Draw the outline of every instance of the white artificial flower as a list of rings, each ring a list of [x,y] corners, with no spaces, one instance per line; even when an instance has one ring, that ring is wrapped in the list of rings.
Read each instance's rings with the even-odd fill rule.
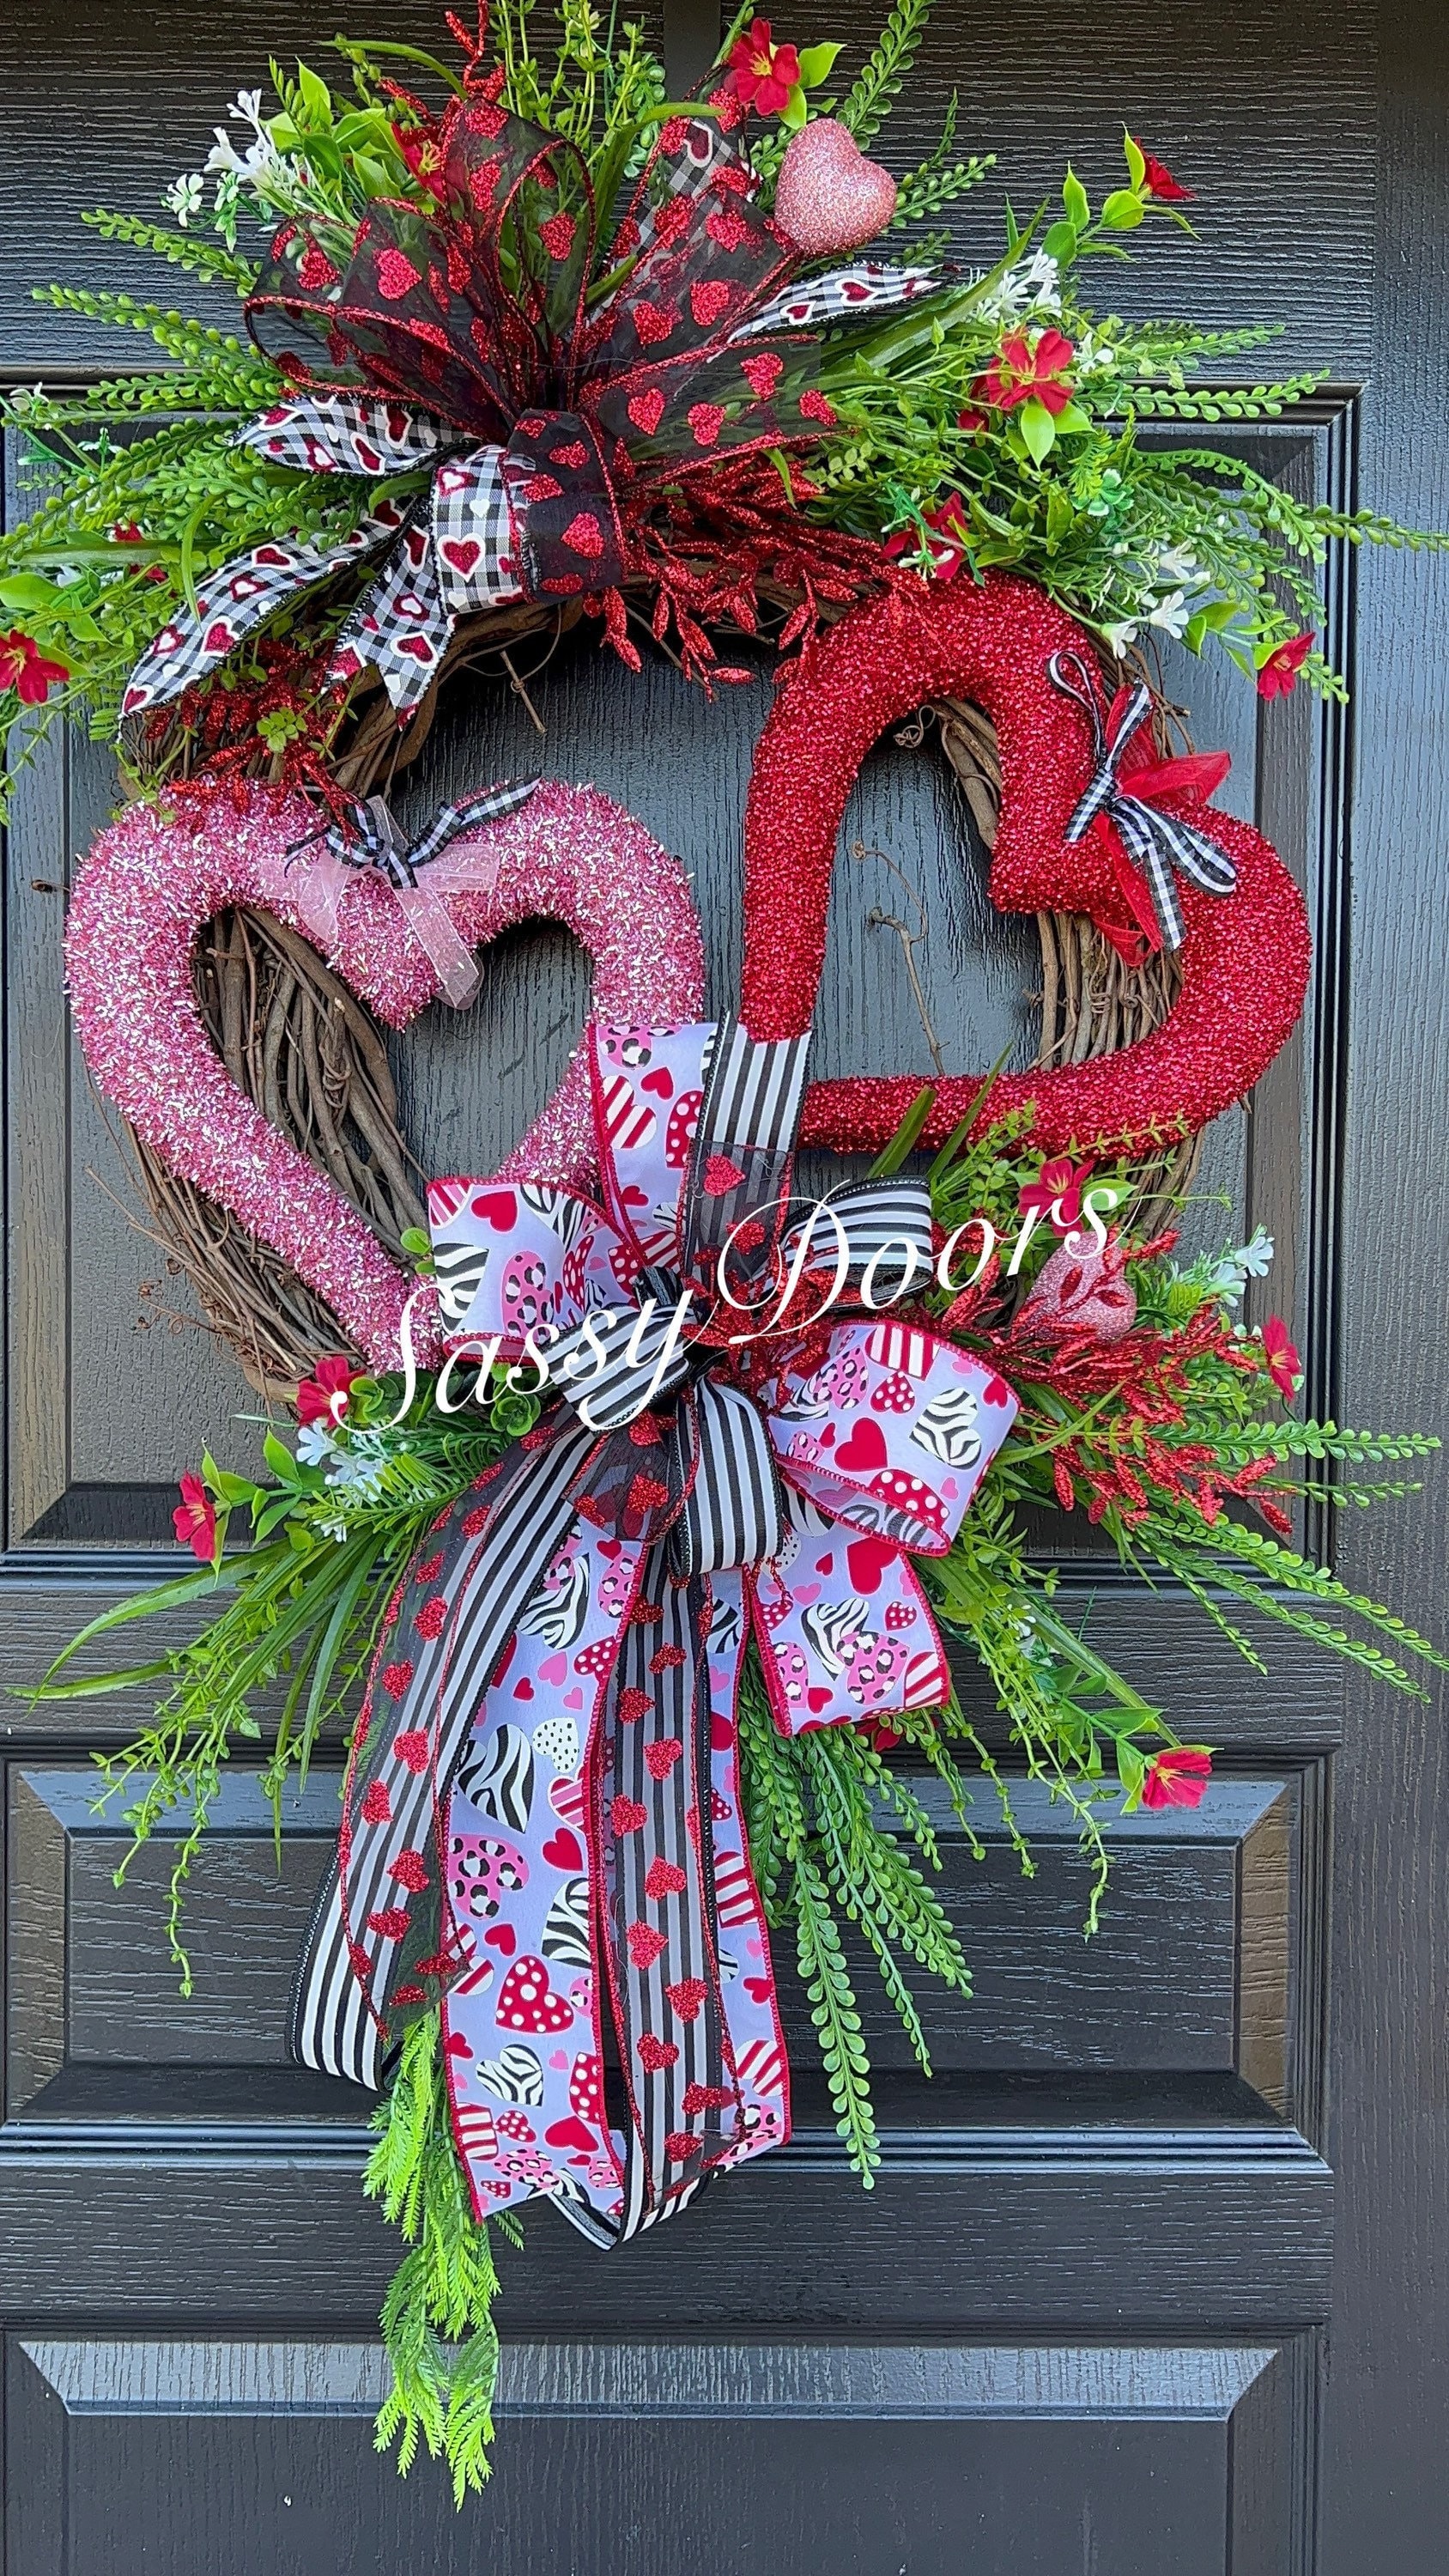
[[[1240,1301],[1248,1277],[1263,1277],[1267,1275],[1274,1257],[1274,1238],[1259,1224],[1246,1246],[1225,1252],[1216,1265],[1208,1281],[1209,1291],[1226,1304],[1235,1304]]]
[[[1083,333],[1076,347],[1074,366],[1078,378],[1108,371],[1117,364],[1117,351],[1110,344],[1098,344],[1090,328]]]
[[[204,165],[204,174],[227,173],[241,173],[246,166],[225,128],[213,128],[215,141]]]
[[[199,212],[203,203],[204,188],[202,175],[198,172],[180,175],[164,193],[162,202],[172,212],[181,228],[186,229],[191,218]]]
[[[261,113],[262,92],[259,88],[251,91],[240,91],[227,112],[232,119],[248,124],[260,139],[263,132]]]
[[[300,1426],[297,1434],[296,1453],[302,1463],[317,1465],[337,1454],[337,1445],[328,1429],[319,1421]]]
[[[1148,613],[1148,624],[1165,632],[1176,641],[1182,637],[1192,612],[1184,591],[1178,590],[1157,600]]]
[[[1128,650],[1137,640],[1139,629],[1135,622],[1126,620],[1106,624],[1102,630],[1112,652],[1119,659],[1123,658]]]
[[[364,1502],[375,1500],[381,1488],[385,1470],[380,1460],[339,1450],[334,1456],[327,1472],[329,1485],[339,1492],[349,1494]]]
[[[1049,254],[1039,250],[1006,270],[976,308],[986,320],[1002,324],[1014,321],[1030,313],[1059,314],[1061,307],[1058,264]]]
[[[1155,559],[1156,579],[1169,585],[1191,584],[1200,571],[1198,560],[1189,547],[1159,549]]]

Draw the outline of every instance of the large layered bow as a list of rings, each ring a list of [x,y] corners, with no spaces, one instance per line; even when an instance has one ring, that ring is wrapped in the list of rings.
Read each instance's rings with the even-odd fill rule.
[[[440,2004],[457,2140],[481,2215],[542,2192],[598,2243],[614,2243],[682,2207],[711,2174],[782,2142],[789,2130],[787,2076],[767,1934],[742,1820],[735,1722],[742,1661],[751,1635],[781,1733],[938,1705],[950,1689],[945,1655],[909,1555],[945,1552],[1017,1408],[1004,1384],[961,1349],[887,1310],[931,1265],[929,1194],[914,1181],[862,1182],[786,1223],[808,1041],[757,1044],[730,1021],[660,1033],[596,1027],[590,1035],[603,1205],[542,1185],[446,1180],[429,1193],[440,1301],[454,1349],[477,1357],[544,1352],[552,1408],[432,1531],[395,1604],[350,1763],[336,1869],[323,1891],[298,1978],[292,2046],[304,2063],[375,2086],[407,2016]]]
[[[631,533],[665,488],[731,458],[815,441],[833,416],[818,390],[812,328],[918,298],[936,282],[929,269],[861,264],[791,284],[805,254],[751,203],[756,179],[723,137],[700,118],[668,123],[596,276],[596,211],[588,168],[576,146],[508,113],[485,93],[457,100],[440,128],[432,208],[379,199],[349,234],[322,222],[284,227],[246,311],[253,335],[296,389],[238,440],[274,465],[374,482],[378,500],[343,539],[269,539],[213,574],[138,660],[123,703],[127,715],[178,696],[294,595],[362,557],[387,556],[337,638],[332,673],[342,679],[373,663],[401,715],[426,695],[457,618],[507,601],[615,592],[630,565]]]

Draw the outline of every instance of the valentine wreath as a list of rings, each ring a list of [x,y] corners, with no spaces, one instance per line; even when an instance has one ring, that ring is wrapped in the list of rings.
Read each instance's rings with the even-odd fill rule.
[[[295,1410],[295,1439],[268,1430],[262,1482],[201,1461],[174,1515],[196,1570],[94,1621],[38,1690],[65,1696],[75,1654],[152,1611],[206,1608],[188,1646],[84,1687],[167,1689],[149,1724],[101,1769],[137,1837],[176,1832],[169,1938],[185,1979],[183,1888],[226,1762],[268,1724],[259,1782],[277,1812],[319,1748],[347,1747],[340,1824],[290,2005],[294,2055],[379,2094],[367,2183],[408,2243],[382,2318],[394,2376],[378,2439],[446,2455],[459,2499],[487,2473],[496,2353],[493,2238],[540,2196],[598,2246],[621,2245],[790,2133],[772,1946],[793,1945],[848,2157],[868,2187],[879,2158],[854,1980],[868,1954],[928,2071],[912,1974],[970,1991],[916,1780],[932,1771],[965,1821],[973,1767],[1011,1789],[955,1697],[946,1634],[986,1668],[1018,1759],[1079,1821],[1096,1921],[1108,1804],[1196,1804],[1212,1767],[1059,1613],[1024,1515],[1086,1512],[1134,1572],[1177,1584],[1255,1661],[1244,1611],[1277,1620],[1405,1690],[1434,1646],[1294,1548],[1294,1500],[1412,1491],[1392,1470],[1434,1444],[1298,1418],[1299,1360],[1283,1324],[1236,1320],[1266,1239],[1182,1261],[1174,1224],[1198,1130],[1251,1088],[1297,1021],[1310,963],[1303,900],[1267,842],[1211,802],[1225,764],[1174,741],[1147,649],[1158,635],[1223,648],[1264,695],[1343,685],[1317,650],[1313,568],[1330,541],[1432,542],[1369,515],[1301,505],[1229,454],[1141,443],[1139,425],[1275,416],[1315,380],[1224,389],[1210,372],[1265,334],[1126,323],[1083,302],[1082,268],[1157,216],[1183,224],[1188,193],[1136,139],[1097,213],[1075,173],[982,276],[954,268],[931,221],[990,167],[956,155],[954,103],[936,152],[901,179],[865,157],[920,40],[925,0],[901,0],[848,89],[830,42],[799,49],[744,13],[698,98],[672,102],[640,30],[567,8],[549,64],[515,0],[455,36],[459,66],[386,43],[340,42],[350,99],[305,67],[237,100],[207,162],[168,191],[171,225],[99,213],[97,227],[240,297],[248,339],[129,298],[54,287],[59,305],[151,332],[168,366],[7,408],[48,488],[0,549],[0,718],[18,756],[58,711],[115,743],[128,795],[75,889],[66,962],[87,1063],[134,1137],[151,1206],[254,1383]],[[658,645],[708,688],[752,678],[762,645],[791,655],[750,786],[742,1015],[704,1021],[702,945],[683,869],[608,799],[551,781],[486,787],[405,836],[378,786],[420,748],[447,677],[556,635],[588,618],[627,665]],[[837,831],[853,776],[884,726],[932,708],[990,846],[992,902],[1040,917],[1049,982],[1043,1064],[1010,1074],[809,1084],[809,1044]],[[561,1088],[499,1172],[412,1182],[379,1030],[474,991],[479,945],[539,911],[573,927],[596,970],[591,1021]],[[794,1195],[799,1142],[876,1158],[816,1201]]]

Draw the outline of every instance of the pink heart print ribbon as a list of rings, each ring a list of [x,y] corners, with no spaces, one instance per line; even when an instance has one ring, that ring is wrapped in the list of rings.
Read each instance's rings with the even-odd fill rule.
[[[809,1038],[760,1045],[731,1020],[659,1032],[595,1025],[588,1031],[602,1204],[544,1185],[448,1178],[429,1191],[439,1301],[451,1348],[462,1356],[546,1357],[549,1409],[438,1522],[406,1577],[379,1648],[347,1778],[336,1865],[319,1897],[294,1992],[292,2050],[303,2063],[375,2087],[409,2017],[440,2005],[455,2132],[480,2216],[543,2193],[598,2244],[618,2242],[683,2207],[712,2175],[783,2142],[789,2133],[788,2078],[766,1927],[741,1814],[736,1712],[744,1650],[753,1639],[781,1734],[940,1704],[951,1686],[943,1648],[910,1557],[945,1553],[1017,1409],[1007,1386],[962,1349],[882,1309],[931,1272],[930,1194],[909,1178],[851,1184],[792,1219],[792,1162]],[[805,1282],[799,1309],[779,1307],[789,1281]]]

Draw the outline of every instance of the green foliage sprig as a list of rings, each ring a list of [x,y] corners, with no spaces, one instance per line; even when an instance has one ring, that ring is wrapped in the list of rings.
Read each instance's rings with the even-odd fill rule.
[[[411,2024],[403,2038],[396,2073],[372,2123],[379,2134],[367,2164],[363,2185],[410,2245],[385,2296],[380,2321],[392,2384],[376,2419],[376,2447],[384,2452],[396,2444],[398,2469],[407,2474],[421,2442],[450,2467],[456,2505],[481,2488],[489,2473],[499,2349],[491,2312],[499,2287],[488,2225],[474,2219],[452,2135],[436,2011]],[[504,2213],[493,2222],[512,2245],[523,2242],[517,2222]]]

